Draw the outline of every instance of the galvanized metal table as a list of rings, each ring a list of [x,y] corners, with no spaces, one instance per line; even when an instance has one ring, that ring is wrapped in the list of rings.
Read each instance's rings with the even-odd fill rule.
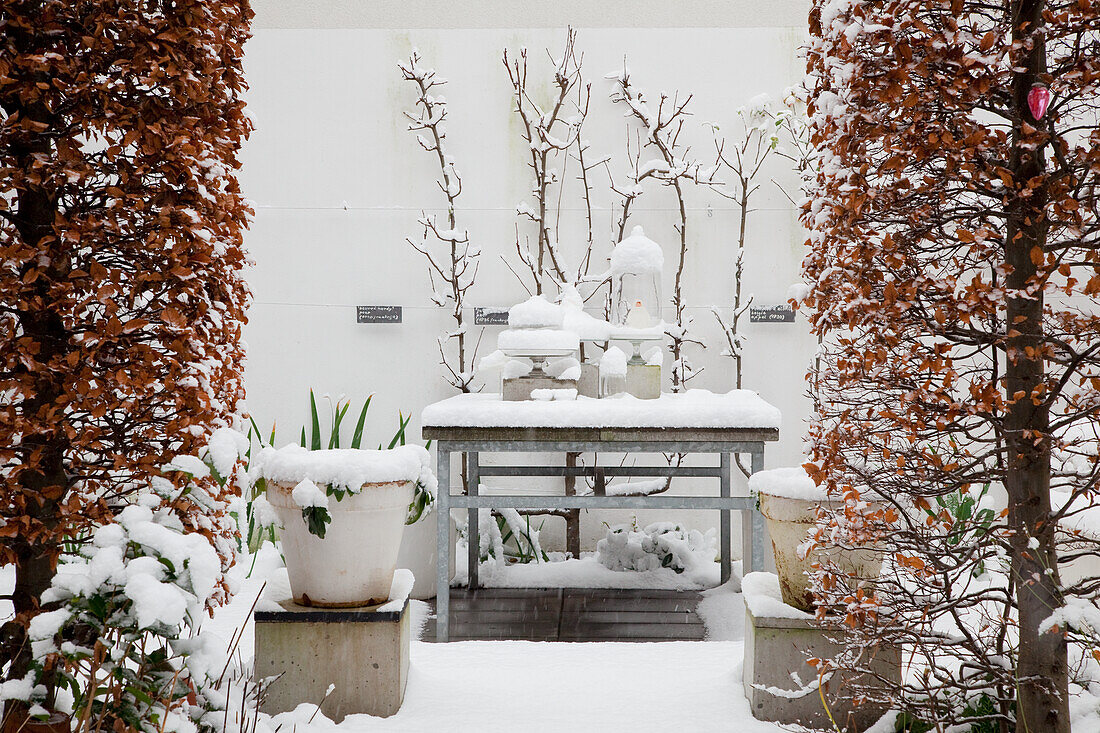
[[[532,510],[591,509],[683,509],[720,511],[721,575],[723,583],[730,578],[731,569],[730,549],[732,512],[741,512],[743,572],[763,568],[766,532],[753,496],[731,496],[733,455],[750,453],[753,473],[763,468],[764,443],[778,440],[778,428],[729,427],[721,428],[663,427],[637,428],[515,427],[468,427],[424,426],[423,438],[433,440],[437,450],[438,505],[436,626],[438,641],[448,640],[451,539],[449,517],[451,508],[468,509],[470,521],[468,539],[471,588],[476,588],[479,546],[477,512],[479,508]],[[482,495],[478,489],[482,476],[595,476],[598,471],[604,476],[665,477],[717,477],[720,484],[718,496],[646,496]],[[718,466],[587,466],[563,465],[515,466],[481,465],[480,454],[500,452],[627,453],[718,454]],[[469,495],[450,494],[451,453],[466,454]]]

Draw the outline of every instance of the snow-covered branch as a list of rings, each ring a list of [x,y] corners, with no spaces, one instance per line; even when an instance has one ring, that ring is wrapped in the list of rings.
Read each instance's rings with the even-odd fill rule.
[[[739,329],[740,318],[749,310],[753,295],[744,296],[742,288],[748,218],[752,212],[751,199],[761,186],[759,180],[767,160],[774,155],[790,162],[799,174],[808,169],[811,149],[806,118],[800,113],[799,100],[789,92],[782,107],[777,109],[768,94],[758,95],[738,110],[738,126],[733,139],[723,137],[717,124],[710,124],[716,153],[716,166],[732,175],[732,190],[715,190],[722,196],[734,202],[738,213],[738,230],[733,269],[733,301],[728,315],[724,315],[721,309],[714,307],[712,311],[724,335],[727,347],[722,353],[734,360],[735,387],[742,388],[744,338]],[[777,183],[789,200],[794,199]]]
[[[623,199],[620,225],[624,227],[630,204],[640,192],[641,181],[652,178],[673,189],[678,203],[679,221],[675,228],[679,237],[679,254],[672,299],[675,317],[667,332],[672,340],[672,385],[675,392],[684,389],[687,382],[701,372],[692,365],[685,352],[685,345],[695,344],[705,348],[705,344],[688,335],[692,319],[686,316],[686,307],[683,296],[683,281],[688,245],[688,221],[684,187],[687,183],[717,187],[722,183],[714,177],[718,166],[704,167],[700,162],[690,157],[690,147],[680,142],[680,135],[690,114],[687,109],[692,97],[690,93],[681,99],[678,92],[671,95],[661,92],[654,108],[642,93],[632,85],[625,63],[623,69],[606,75],[614,84],[611,100],[628,108],[627,114],[643,128],[634,162],[633,185],[618,192]],[[641,150],[652,149],[657,155],[651,160],[640,162]]]
[[[423,232],[419,240],[407,239],[408,243],[425,257],[432,291],[431,301],[438,306],[450,308],[455,327],[439,339],[439,348],[446,381],[461,392],[471,392],[478,344],[471,350],[467,344],[467,328],[463,312],[466,293],[473,287],[479,267],[480,249],[471,243],[468,230],[457,225],[456,202],[462,191],[462,179],[451,155],[447,153],[445,123],[448,113],[446,100],[437,90],[448,82],[431,69],[422,66],[419,52],[414,49],[408,60],[397,63],[402,77],[416,86],[417,96],[413,109],[404,113],[409,122],[408,130],[416,135],[417,142],[424,150],[434,153],[439,167],[439,177],[436,182],[447,201],[447,212],[445,225],[437,216],[422,212],[418,220]],[[444,348],[447,342],[454,342],[453,349]]]
[[[590,84],[584,83],[581,77],[582,57],[575,52],[576,31],[570,27],[562,55],[556,59],[551,56],[554,67],[552,88],[554,92],[548,109],[541,106],[532,95],[528,81],[528,51],[522,48],[516,58],[504,50],[502,60],[512,86],[515,110],[521,122],[521,133],[529,151],[528,165],[534,178],[531,194],[534,203],[523,201],[516,206],[517,215],[537,226],[536,244],[533,250],[525,239],[522,243],[517,229],[516,247],[520,262],[529,272],[534,294],[544,293],[546,277],[560,286],[575,285],[588,270],[593,238],[588,237],[588,248],[574,268],[569,267],[560,249],[558,236],[565,170],[571,158],[579,162],[584,199],[589,213],[589,229],[591,233],[591,210],[588,172],[599,163],[587,163],[583,158],[588,146],[580,135],[590,100]],[[552,200],[554,186],[558,186],[556,202]],[[560,158],[562,167],[561,173],[554,165]],[[571,157],[569,151],[575,148],[577,152]]]

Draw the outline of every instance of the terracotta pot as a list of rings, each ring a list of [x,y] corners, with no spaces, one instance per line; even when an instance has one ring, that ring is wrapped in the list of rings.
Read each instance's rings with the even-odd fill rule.
[[[814,611],[813,595],[810,590],[808,573],[813,570],[812,566],[826,560],[836,565],[839,570],[858,579],[876,578],[881,572],[882,552],[870,549],[849,550],[832,547],[818,548],[804,558],[799,558],[798,547],[806,541],[816,521],[816,512],[819,505],[829,509],[836,509],[843,503],[835,500],[808,500],[777,496],[761,492],[759,496],[761,512],[765,518],[773,547],[783,603],[805,611]]]
[[[300,605],[326,607],[353,607],[374,605],[387,602],[402,539],[408,507],[413,498],[414,482],[365,483],[358,493],[345,495],[341,502],[330,496],[329,511],[331,519],[324,540],[310,533],[300,507],[294,503],[291,494],[295,485],[269,482],[266,494],[282,525],[280,534],[294,601]]]

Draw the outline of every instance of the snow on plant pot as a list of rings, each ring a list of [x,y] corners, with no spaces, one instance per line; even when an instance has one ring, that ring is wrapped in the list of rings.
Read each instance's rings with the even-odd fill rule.
[[[842,501],[829,498],[824,490],[815,484],[801,467],[773,469],[752,474],[749,479],[749,490],[759,497],[760,510],[765,519],[774,550],[776,569],[783,601],[790,606],[806,611],[813,611],[814,605],[808,577],[814,565],[825,563],[835,565],[840,572],[855,579],[876,577],[881,571],[882,553],[871,549],[852,550],[835,547],[817,547],[806,555],[799,549],[806,542],[816,522],[818,507],[831,510],[842,506]]]
[[[262,475],[267,485],[267,498],[279,516],[283,551],[294,601],[305,606],[346,607],[373,605],[387,600],[410,504],[421,511],[434,500],[435,484],[427,451],[422,446],[408,445],[386,450],[337,449],[312,451],[293,445],[279,449],[265,448],[260,457]]]

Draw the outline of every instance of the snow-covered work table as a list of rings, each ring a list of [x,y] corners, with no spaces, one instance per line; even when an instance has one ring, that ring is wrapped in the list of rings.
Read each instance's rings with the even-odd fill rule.
[[[450,534],[448,516],[452,507],[470,511],[470,586],[477,587],[478,540],[476,513],[478,508],[510,508],[524,510],[603,509],[709,509],[721,511],[722,581],[730,576],[731,511],[741,512],[744,572],[761,568],[766,534],[752,497],[731,497],[733,454],[750,454],[752,471],[763,469],[764,442],[779,440],[780,411],[747,389],[718,395],[701,389],[679,394],[666,394],[655,400],[639,400],[626,395],[598,400],[584,397],[563,401],[503,401],[500,394],[464,394],[427,406],[422,414],[423,438],[433,440],[437,449],[438,511],[437,639],[448,639]],[[525,466],[481,465],[478,454],[491,452],[640,453],[719,454],[718,466],[598,466],[557,465]],[[479,495],[480,479],[486,476],[590,476],[596,479],[596,495]],[[605,476],[649,477],[686,476],[719,478],[719,496],[609,495],[602,490]],[[466,454],[469,496],[450,494],[450,455],[455,452]]]

